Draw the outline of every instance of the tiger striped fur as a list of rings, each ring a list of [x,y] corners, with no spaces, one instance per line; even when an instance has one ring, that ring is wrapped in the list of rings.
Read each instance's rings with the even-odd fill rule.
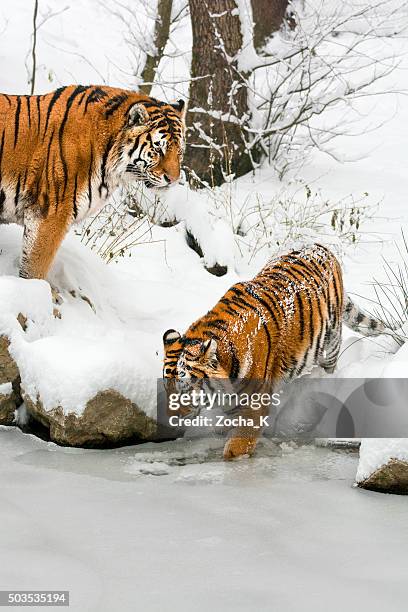
[[[25,96],[0,95],[0,223],[16,222],[24,226],[23,251],[20,270],[22,278],[45,278],[58,248],[71,224],[100,209],[117,186],[126,181],[143,181],[147,187],[165,187],[178,180],[184,143],[184,101],[168,104],[132,91],[102,86],[70,85],[45,95]]]
[[[342,323],[367,336],[380,334],[386,329],[383,323],[363,313],[344,292],[340,264],[332,253],[322,245],[315,244],[273,259],[250,281],[237,283],[229,289],[211,311],[190,326],[184,335],[172,329],[164,333],[164,360],[163,377],[168,378],[206,378],[264,380],[276,385],[279,381],[287,382],[305,373],[317,365],[332,373],[338,360],[342,333]],[[238,431],[227,441],[224,451],[225,459],[254,451],[258,432]]]

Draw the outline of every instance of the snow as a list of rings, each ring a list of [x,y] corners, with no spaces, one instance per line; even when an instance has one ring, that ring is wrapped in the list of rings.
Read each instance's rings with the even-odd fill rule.
[[[0,397],[1,395],[5,396],[9,395],[12,391],[12,384],[10,383],[2,383],[4,384],[0,384]]]
[[[2,243],[8,246],[5,265],[14,260],[13,276],[1,276],[0,281],[0,294],[2,301],[2,313],[0,317],[0,331],[10,336],[10,351],[19,366],[23,387],[35,402],[38,393],[46,410],[59,405],[67,412],[81,414],[87,402],[100,390],[111,388],[120,392],[142,407],[151,416],[155,416],[156,379],[161,376],[162,335],[168,325],[173,310],[176,319],[180,320],[180,296],[176,282],[171,294],[171,271],[163,260],[162,265],[168,278],[165,286],[156,280],[154,270],[149,271],[140,260],[134,275],[124,266],[108,267],[73,235],[68,236],[58,255],[50,277],[51,283],[60,290],[63,302],[58,308],[62,318],[53,318],[50,285],[44,281],[26,281],[19,279],[17,266],[21,241],[21,229],[15,226],[0,226]],[[21,311],[28,319],[27,333],[23,331],[15,319]],[[174,296],[167,309],[161,297],[163,290]],[[191,257],[204,278],[209,276],[196,261],[200,259],[191,251]],[[88,302],[81,299],[81,294],[89,299],[95,310],[91,308]],[[189,318],[187,313],[183,325],[187,325]],[[191,309],[183,297],[188,313]],[[76,298],[69,293],[76,290]],[[0,270],[3,262],[0,255]]]
[[[263,63],[265,59],[259,57],[254,47],[253,40],[253,19],[251,3],[247,0],[237,0],[237,12],[239,16],[242,40],[242,47],[238,55],[238,69],[244,73]]]
[[[391,359],[390,363],[384,368],[383,375],[390,378],[406,378],[408,369],[408,344],[404,344],[395,356],[395,357]]]
[[[357,482],[361,482],[366,479],[378,469],[388,463],[392,459],[396,459],[408,462],[408,439],[399,438],[393,439],[364,439],[361,444],[360,453],[360,459],[356,479]]]
[[[209,444],[206,451],[201,442],[151,444],[108,451],[63,449],[13,430],[2,429],[0,449],[1,481],[0,504],[1,544],[0,551],[1,585],[11,589],[70,589],[72,612],[130,612],[136,609],[159,611],[255,610],[310,610],[339,612],[349,607],[377,612],[400,612],[406,608],[406,551],[408,540],[405,498],[367,492],[352,487],[357,461],[356,455],[305,447],[271,451],[265,446],[254,460],[226,464],[221,461],[221,445]]]
[[[37,78],[38,94],[71,82],[94,81],[103,82],[107,74],[112,81],[117,80],[119,71],[114,66],[129,55],[125,42],[118,34],[117,29],[107,27],[107,13],[99,2],[88,2],[84,0],[76,0],[76,2],[40,3],[38,24],[44,22],[39,29],[38,49],[39,67]],[[25,62],[30,66],[29,54],[31,42],[33,4],[23,0],[18,0],[11,2],[1,2],[0,17],[2,44],[1,63],[9,68],[2,73],[2,91],[9,93],[27,93],[28,77]],[[109,57],[100,48],[101,40],[110,50]],[[81,40],[87,40],[86,50],[81,44]]]

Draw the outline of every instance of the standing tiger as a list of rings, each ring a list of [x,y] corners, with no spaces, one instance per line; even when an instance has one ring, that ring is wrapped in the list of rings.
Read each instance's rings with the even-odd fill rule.
[[[164,378],[190,379],[197,378],[239,379],[270,382],[275,389],[279,381],[287,382],[318,365],[331,373],[336,365],[341,344],[342,322],[366,336],[377,335],[386,330],[383,323],[363,313],[344,292],[340,264],[332,253],[325,247],[315,244],[273,259],[252,280],[234,284],[208,313],[190,326],[183,336],[172,328],[164,334]],[[233,431],[224,448],[224,459],[254,452],[259,431],[252,428],[241,428]]]
[[[16,222],[24,226],[24,232],[20,274],[24,278],[45,278],[56,253],[71,224],[100,209],[115,188],[125,181],[143,181],[147,187],[166,187],[179,179],[184,140],[184,101],[168,104],[135,92],[110,87],[70,85],[45,95],[31,96],[0,95],[0,223]]]

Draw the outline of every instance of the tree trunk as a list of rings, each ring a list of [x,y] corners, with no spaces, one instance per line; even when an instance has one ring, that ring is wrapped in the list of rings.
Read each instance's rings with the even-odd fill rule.
[[[151,55],[147,54],[145,66],[141,75],[143,82],[139,88],[145,94],[149,95],[155,78],[157,68],[162,57],[166,44],[168,40],[171,23],[172,4],[173,0],[158,0],[158,12],[155,24],[154,42],[155,46],[155,54]]]
[[[264,45],[266,41],[271,34],[280,29],[285,19],[288,6],[288,0],[251,0],[254,26],[254,46],[259,51]],[[292,20],[289,15],[288,22],[292,28]]]
[[[190,172],[190,178],[197,177],[211,185],[221,184],[229,174],[242,175],[253,167],[245,148],[241,127],[237,122],[242,121],[249,115],[246,89],[242,84],[235,61],[230,60],[240,51],[242,44],[241,26],[235,0],[189,0],[193,39],[189,111],[187,115],[188,127],[186,157],[186,165]]]

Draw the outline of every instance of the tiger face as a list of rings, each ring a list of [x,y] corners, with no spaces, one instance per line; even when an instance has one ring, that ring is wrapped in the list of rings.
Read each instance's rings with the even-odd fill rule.
[[[197,378],[210,378],[229,379],[229,374],[220,364],[217,352],[218,347],[215,339],[211,338],[207,339],[182,337],[180,333],[171,329],[166,331],[163,337],[164,351],[164,355],[163,378],[176,378],[181,380],[185,380]]]
[[[148,101],[138,102],[130,108],[125,129],[125,142],[121,149],[121,163],[124,181],[143,181],[147,188],[161,188],[170,186],[179,180],[184,147],[185,117],[185,103],[181,100],[174,104],[168,104],[150,99]]]

